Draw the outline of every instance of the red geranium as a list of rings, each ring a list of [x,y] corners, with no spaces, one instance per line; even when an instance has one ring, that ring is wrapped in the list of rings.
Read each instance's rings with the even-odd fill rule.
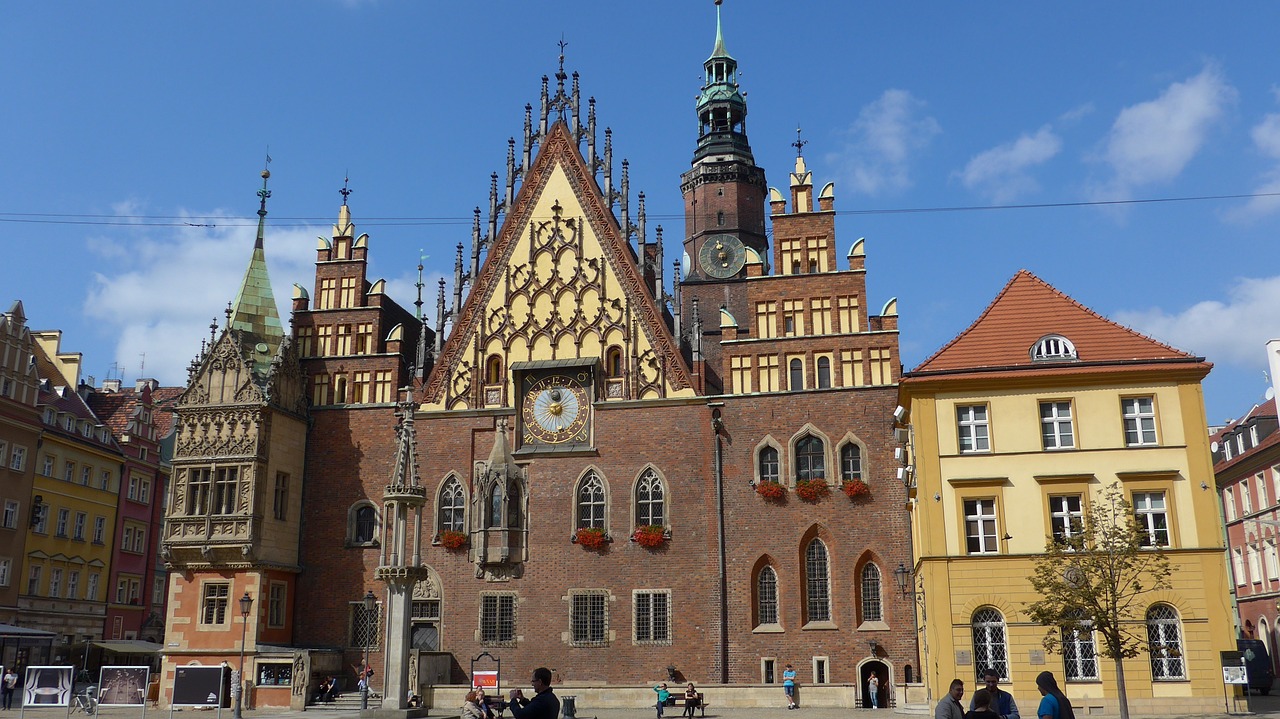
[[[796,486],[796,494],[803,500],[810,502],[814,502],[829,494],[829,488],[824,478],[813,478],[806,480],[798,480]]]
[[[440,542],[443,547],[449,550],[457,550],[466,546],[468,539],[467,535],[462,532],[451,530],[447,530],[440,533]]]
[[[597,550],[602,548],[606,545],[608,538],[603,529],[594,527],[585,527],[577,530],[575,534],[575,540],[577,544],[591,550]]]
[[[642,546],[648,548],[655,548],[661,546],[666,542],[665,527],[662,525],[647,525],[637,528],[633,534],[633,539]]]
[[[851,498],[869,495],[871,490],[868,485],[860,479],[845,480],[842,484],[842,491]]]
[[[768,500],[777,501],[783,499],[786,493],[786,488],[778,482],[768,481],[761,481],[756,485],[755,490],[759,495]]]

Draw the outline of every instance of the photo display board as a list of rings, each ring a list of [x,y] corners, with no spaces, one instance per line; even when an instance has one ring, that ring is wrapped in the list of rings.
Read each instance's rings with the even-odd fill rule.
[[[122,706],[141,706],[145,704],[146,690],[148,685],[150,668],[145,666],[103,666],[100,671],[100,678],[98,686],[98,700],[101,705]]]
[[[218,707],[221,703],[223,683],[223,668],[219,666],[181,666],[176,668],[175,674],[172,705]]]
[[[38,707],[43,706],[49,707],[56,706],[65,707],[69,705],[73,687],[73,666],[32,666],[27,668],[23,687],[24,697],[24,706]]]

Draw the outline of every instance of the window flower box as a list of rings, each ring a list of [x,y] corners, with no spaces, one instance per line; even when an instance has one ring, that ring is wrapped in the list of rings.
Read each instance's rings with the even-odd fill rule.
[[[870,492],[870,488],[866,483],[859,479],[854,479],[850,480],[846,480],[842,482],[842,490],[849,498],[856,498],[864,496],[869,496]]]
[[[441,545],[447,550],[454,551],[461,549],[467,546],[468,540],[467,534],[459,531],[447,530],[440,533],[439,540]]]
[[[816,502],[829,494],[829,488],[824,478],[819,478],[804,479],[798,480],[796,484],[796,493],[799,498],[808,502]]]
[[[646,548],[656,548],[665,544],[669,537],[667,533],[666,528],[662,525],[645,525],[636,529],[632,536],[633,541]]]
[[[584,527],[577,530],[573,536],[573,542],[589,550],[598,550],[603,548],[609,541],[609,537],[602,528],[592,527]]]
[[[769,481],[762,481],[756,485],[755,490],[760,496],[767,500],[774,501],[781,501],[786,495],[786,487],[777,482]]]

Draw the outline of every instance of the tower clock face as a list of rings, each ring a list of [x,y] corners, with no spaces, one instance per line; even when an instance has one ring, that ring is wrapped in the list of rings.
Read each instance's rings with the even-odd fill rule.
[[[745,251],[742,243],[736,236],[723,234],[709,236],[699,251],[699,263],[704,273],[711,277],[719,279],[726,279],[734,276],[743,269],[745,261]]]
[[[525,436],[542,443],[551,444],[561,444],[585,439],[585,430],[590,408],[590,400],[583,380],[557,374],[546,376],[526,384],[522,413]]]

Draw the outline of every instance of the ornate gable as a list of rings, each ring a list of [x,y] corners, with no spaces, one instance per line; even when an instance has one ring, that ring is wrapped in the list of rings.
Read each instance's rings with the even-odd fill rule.
[[[179,407],[207,405],[262,403],[265,398],[255,376],[254,361],[245,353],[239,330],[227,330],[222,335],[205,356],[178,402]]]
[[[617,355],[617,369],[605,392],[608,399],[645,399],[693,395],[690,373],[653,299],[647,293],[632,250],[582,158],[567,126],[559,121],[550,130],[470,294],[424,390],[424,405],[434,409],[464,409],[514,405],[511,367],[514,363],[597,359],[603,362],[611,351]]]

